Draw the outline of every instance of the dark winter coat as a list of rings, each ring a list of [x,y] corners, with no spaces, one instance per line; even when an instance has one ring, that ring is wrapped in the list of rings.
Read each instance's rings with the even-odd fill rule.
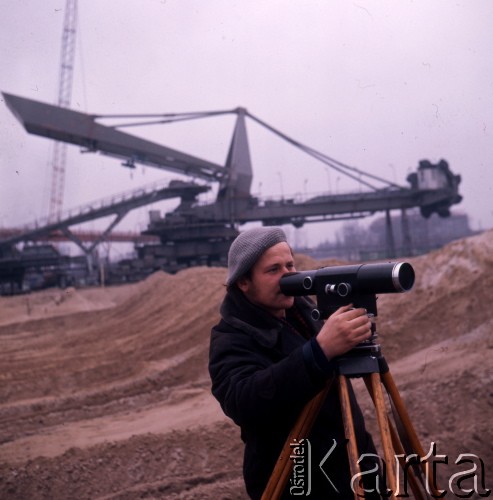
[[[260,498],[268,481],[288,434],[305,404],[319,392],[333,374],[333,366],[325,357],[314,338],[322,323],[312,321],[310,313],[314,305],[304,297],[295,297],[295,307],[288,311],[286,321],[278,319],[248,301],[236,287],[229,289],[221,306],[221,320],[212,330],[211,336],[209,368],[212,384],[212,392],[219,402],[223,410],[241,429],[241,437],[245,444],[243,473],[247,491],[252,498]],[[348,490],[351,477],[349,470],[344,433],[336,384],[333,384],[309,437],[311,447],[312,465],[311,469],[312,491],[309,498],[352,498],[352,492]],[[360,453],[375,452],[371,438],[365,429],[363,417],[350,386],[354,423]],[[338,496],[318,466],[333,444],[335,438],[337,445],[324,465],[324,470],[339,491]],[[298,332],[304,328],[294,329],[290,324],[297,324],[295,320],[300,314],[309,338],[305,338]],[[289,482],[284,495],[289,499]]]

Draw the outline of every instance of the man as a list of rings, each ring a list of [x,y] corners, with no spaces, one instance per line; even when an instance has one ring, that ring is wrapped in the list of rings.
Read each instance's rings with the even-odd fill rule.
[[[241,437],[245,444],[243,472],[247,491],[253,500],[261,497],[288,435],[305,404],[324,388],[327,381],[334,373],[334,358],[346,352],[371,336],[371,323],[364,309],[354,309],[350,306],[341,307],[323,323],[314,321],[309,314],[315,305],[306,297],[289,297],[280,292],[279,282],[282,275],[296,270],[292,253],[282,229],[274,227],[261,227],[242,232],[232,244],[228,256],[227,292],[220,309],[221,321],[212,329],[209,366],[212,383],[212,392],[220,403],[223,410],[241,429]],[[308,438],[311,446],[311,498],[353,498],[345,438],[337,390],[334,385],[329,392]],[[354,423],[360,453],[376,453],[373,443],[365,428],[363,417],[350,387],[350,393]],[[299,495],[292,482],[287,484],[283,498],[291,498],[290,493]],[[335,442],[335,446],[320,470],[319,465]]]

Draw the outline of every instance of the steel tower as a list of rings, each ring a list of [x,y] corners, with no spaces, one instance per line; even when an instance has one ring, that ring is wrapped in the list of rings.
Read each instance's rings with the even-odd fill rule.
[[[62,42],[59,73],[58,99],[57,104],[61,107],[66,108],[70,107],[72,87],[75,51],[77,16],[77,0],[66,0],[64,23],[62,37]],[[53,148],[51,163],[51,186],[49,212],[48,217],[52,222],[60,217],[63,204],[65,178],[66,152],[67,144],[63,142],[55,142]]]

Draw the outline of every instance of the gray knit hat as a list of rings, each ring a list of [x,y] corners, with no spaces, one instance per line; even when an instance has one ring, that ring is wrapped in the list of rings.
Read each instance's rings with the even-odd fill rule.
[[[282,229],[278,227],[258,227],[240,233],[233,242],[229,250],[228,257],[228,276],[226,285],[230,286],[236,282],[236,280],[249,271],[265,251],[276,244],[287,241],[286,235]]]

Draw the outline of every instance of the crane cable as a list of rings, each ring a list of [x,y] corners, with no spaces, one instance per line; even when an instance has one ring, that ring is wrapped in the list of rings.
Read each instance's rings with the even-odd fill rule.
[[[135,118],[149,118],[160,117],[156,120],[122,123],[113,125],[109,128],[119,128],[171,123],[182,121],[205,118],[229,114],[238,114],[241,110],[248,117],[258,124],[297,148],[340,173],[366,186],[375,191],[381,190],[369,182],[361,179],[361,175],[383,183],[390,187],[401,189],[400,185],[354,167],[343,163],[292,138],[260,119],[243,108],[238,108],[230,110],[199,112],[172,113],[152,114],[123,114],[101,115],[91,115],[95,120],[100,119]]]

